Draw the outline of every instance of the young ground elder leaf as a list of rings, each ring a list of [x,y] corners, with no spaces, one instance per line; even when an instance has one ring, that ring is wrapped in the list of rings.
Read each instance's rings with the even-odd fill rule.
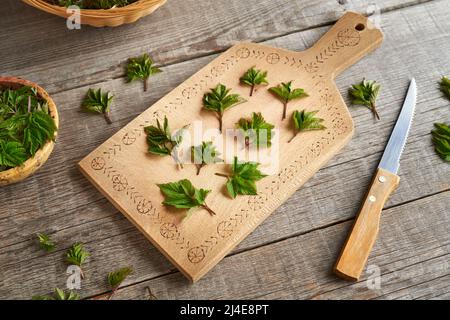
[[[166,199],[162,203],[168,206],[172,206],[179,209],[190,209],[199,207],[204,209],[208,211],[212,216],[216,213],[207,206],[205,201],[207,196],[212,190],[200,189],[195,188],[189,180],[184,179],[180,181],[162,184],[157,184]]]
[[[42,249],[48,252],[52,251],[55,249],[56,243],[53,241],[51,239],[48,235],[42,233],[38,233],[37,235],[41,249]]]
[[[378,96],[381,86],[374,81],[364,80],[359,84],[351,85],[353,86],[349,89],[349,93],[352,99],[352,104],[365,106],[370,109],[376,118],[380,121],[380,117],[377,111],[376,104],[376,100]]]
[[[295,129],[295,133],[293,137],[287,142],[289,143],[296,137],[298,133],[305,131],[318,130],[322,130],[327,128],[322,124],[324,120],[314,116],[319,111],[314,111],[308,112],[305,110],[300,111],[294,111],[292,118]]]
[[[32,300],[80,300],[80,296],[76,293],[72,291],[65,292],[64,290],[55,287],[53,295],[36,295],[32,297]]]
[[[283,102],[283,111],[282,119],[283,121],[286,117],[287,109],[288,102],[295,99],[299,99],[305,97],[309,96],[308,95],[302,88],[293,89],[291,88],[292,84],[292,81],[290,81],[286,83],[282,83],[278,86],[269,88],[269,91],[275,95],[277,97]]]
[[[207,142],[204,142],[200,145],[191,147],[191,157],[193,162],[197,168],[197,175],[199,175],[201,170],[205,165],[223,162],[222,158],[219,158],[220,154],[215,147],[211,141]]]
[[[153,65],[153,61],[148,54],[144,54],[144,55],[130,59],[127,65],[127,76],[129,82],[137,80],[142,80],[144,84],[144,91],[148,91],[148,81],[149,77],[161,72],[163,71]]]
[[[89,89],[83,102],[82,107],[85,112],[96,113],[103,114],[105,119],[108,124],[112,123],[110,116],[110,106],[112,102],[114,97],[108,92],[104,92],[100,89],[95,90]]]
[[[82,9],[109,9],[117,7],[123,7],[139,0],[45,0],[51,4],[55,4],[60,6],[67,7],[75,5]]]
[[[70,247],[68,251],[66,254],[66,260],[69,264],[78,266],[80,269],[82,278],[84,278],[84,273],[82,269],[82,266],[90,254],[84,248],[82,243],[74,243],[71,248]]]
[[[257,113],[253,112],[250,119],[241,118],[236,125],[243,132],[245,139],[245,144],[247,147],[251,144],[256,144],[258,148],[261,147],[271,147],[272,131],[275,126],[265,121],[265,120],[261,113]]]
[[[0,171],[5,170],[22,165],[27,159],[34,156],[39,149],[43,147],[46,143],[55,139],[56,125],[49,113],[48,103],[40,96],[35,88],[25,86],[17,89],[4,88],[0,87]]]
[[[220,173],[215,174],[219,176],[226,177],[228,180],[226,184],[226,187],[229,194],[233,199],[238,195],[257,195],[256,181],[258,181],[267,176],[262,174],[258,168],[259,164],[260,163],[248,162],[239,163],[237,157],[235,157],[232,167],[231,166],[232,171],[231,175],[224,174]]]
[[[109,296],[109,299],[113,298],[112,297],[123,282],[133,271],[134,270],[130,267],[125,267],[109,273],[107,277],[107,280],[109,285],[111,289],[111,292]]]
[[[450,100],[450,79],[444,76],[445,77],[442,77],[440,84],[440,88],[442,92],[446,97],[446,98]]]
[[[253,67],[249,69],[248,69],[244,75],[240,78],[240,82],[251,87],[250,92],[250,96],[252,96],[256,85],[268,85],[268,82],[266,78],[267,76],[267,71],[258,70]]]
[[[445,161],[450,163],[450,126],[444,123],[434,123],[435,129],[431,131],[432,135],[432,140],[434,144],[436,153]]]
[[[229,94],[231,89],[226,88],[223,84],[218,84],[215,88],[211,89],[211,92],[207,93],[203,96],[203,107],[207,110],[214,111],[217,115],[219,122],[219,129],[222,133],[223,121],[223,115],[226,110],[241,103],[246,102],[246,100],[241,97],[237,94]]]

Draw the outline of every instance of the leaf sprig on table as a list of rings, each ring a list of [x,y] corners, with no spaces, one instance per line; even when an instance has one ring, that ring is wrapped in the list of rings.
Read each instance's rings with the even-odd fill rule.
[[[219,157],[220,155],[216,148],[211,141],[206,142],[202,142],[200,145],[191,147],[191,155],[193,163],[197,166],[197,175],[199,175],[201,170],[205,165],[223,162],[223,160]]]
[[[218,117],[219,123],[219,129],[222,133],[223,121],[223,116],[224,112],[230,108],[247,101],[238,94],[230,94],[231,89],[222,84],[218,84],[215,88],[212,88],[210,92],[205,94],[203,97],[203,107],[207,110],[214,111]]]
[[[149,77],[158,73],[162,73],[162,70],[154,66],[153,65],[153,61],[148,54],[144,54],[144,55],[130,59],[127,65],[127,76],[129,82],[137,80],[143,81],[144,85],[144,91],[148,91],[148,81]]]
[[[56,124],[50,115],[47,102],[39,96],[37,90],[31,87],[25,86],[18,89],[0,88],[0,171],[19,166],[32,156],[49,141],[54,139],[56,131]]]
[[[81,272],[81,277],[84,278],[84,273],[82,267],[82,266],[90,255],[88,251],[85,250],[83,244],[81,243],[74,243],[69,249],[66,254],[66,261],[70,264],[75,265],[79,267]]]
[[[108,299],[111,299],[125,279],[134,271],[131,267],[125,267],[109,273],[107,277],[108,285],[109,285],[111,289],[111,293],[109,295]]]
[[[59,288],[55,288],[54,291],[53,295],[36,295],[32,297],[32,300],[80,300],[80,296],[75,292],[71,291],[66,292],[63,290]]]
[[[256,85],[268,85],[268,82],[266,78],[267,76],[267,71],[258,70],[253,67],[249,69],[248,69],[244,75],[240,78],[240,82],[251,87],[250,90],[250,94],[248,95],[252,96],[254,92]]]
[[[66,7],[75,5],[83,9],[110,9],[116,7],[123,7],[139,0],[47,0],[47,2],[61,6]]]
[[[432,135],[432,141],[433,141],[436,153],[445,161],[450,163],[450,126],[444,123],[434,123],[435,129],[431,131]]]
[[[258,169],[259,163],[251,162],[239,162],[236,156],[231,167],[231,174],[216,173],[216,175],[227,178],[226,188],[230,196],[234,199],[238,195],[257,195],[257,189],[256,182],[267,176]]]
[[[215,212],[210,208],[208,206],[205,201],[207,196],[212,190],[198,189],[194,187],[192,183],[188,179],[184,179],[176,182],[167,183],[163,184],[157,184],[166,199],[162,203],[165,205],[174,207],[180,209],[185,209],[202,208],[212,215],[215,215]]]
[[[39,242],[40,248],[48,252],[52,251],[55,249],[56,245],[56,243],[47,235],[43,233],[38,233],[37,235]]]
[[[442,93],[443,93],[446,98],[450,100],[450,79],[444,76],[444,77],[441,78],[440,85],[440,89]]]
[[[374,81],[367,80],[363,79],[362,83],[352,85],[350,89],[349,88],[349,93],[352,99],[352,104],[365,106],[370,109],[375,117],[380,121],[380,117],[376,107],[376,100],[380,91],[381,86]]]
[[[265,121],[265,120],[261,113],[257,113],[253,112],[251,119],[241,118],[236,125],[243,132],[245,140],[245,144],[247,147],[251,144],[255,144],[259,148],[260,146],[269,147],[271,146],[272,135],[272,131],[275,126]]]
[[[290,82],[278,84],[278,86],[269,88],[269,91],[282,101],[283,105],[283,109],[282,120],[286,119],[287,107],[288,103],[293,100],[303,98],[308,96],[304,89],[300,88],[293,89],[292,86],[292,81],[288,81]]]
[[[295,130],[294,136],[287,142],[289,143],[301,132],[315,130],[322,130],[327,128],[322,124],[324,120],[315,116],[318,111],[313,111],[309,112],[305,110],[299,111],[295,110],[292,117]]]

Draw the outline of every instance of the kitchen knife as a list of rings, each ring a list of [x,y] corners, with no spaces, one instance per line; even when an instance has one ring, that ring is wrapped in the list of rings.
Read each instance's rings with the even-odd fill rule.
[[[401,111],[376,172],[367,195],[334,268],[334,272],[342,278],[355,281],[359,279],[377,236],[380,222],[381,212],[386,201],[399,184],[400,178],[397,174],[399,168],[400,158],[407,140],[408,134],[413,120],[416,103],[417,91],[415,79],[413,78],[410,83],[408,91]]]

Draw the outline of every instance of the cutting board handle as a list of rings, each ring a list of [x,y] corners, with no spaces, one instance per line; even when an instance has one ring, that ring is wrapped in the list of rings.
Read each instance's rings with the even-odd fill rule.
[[[353,12],[346,12],[337,22],[310,50],[316,58],[305,67],[313,73],[320,68],[326,69],[326,74],[331,74],[333,78],[379,46],[383,40],[383,34],[379,28],[378,30],[367,17]]]

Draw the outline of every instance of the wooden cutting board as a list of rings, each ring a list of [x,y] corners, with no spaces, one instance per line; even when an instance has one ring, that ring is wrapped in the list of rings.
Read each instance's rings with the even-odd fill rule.
[[[301,186],[350,140],[353,132],[352,119],[334,81],[335,76],[381,44],[383,37],[381,31],[375,28],[367,18],[355,13],[347,13],[311,48],[302,52],[295,52],[252,43],[241,43],[232,47],[145,111],[80,162],[79,167],[84,174],[156,247],[192,281],[196,281],[214,266]],[[176,167],[172,158],[148,155],[144,128],[167,115],[171,128],[175,129],[202,119],[204,128],[217,128],[217,120],[213,113],[202,110],[202,96],[218,83],[222,83],[248,100],[245,104],[232,108],[224,114],[224,128],[233,128],[240,117],[248,117],[254,111],[260,113],[279,130],[275,137],[279,143],[279,168],[275,173],[258,182],[258,196],[238,196],[234,201],[224,192],[225,179],[214,175],[215,172],[227,172],[227,164],[206,165],[198,177],[194,165],[186,165],[181,171]],[[210,216],[205,210],[199,210],[185,219],[185,211],[168,208],[162,205],[163,197],[156,184],[177,181],[183,178],[189,178],[196,187],[211,189],[206,202],[218,215]],[[288,107],[288,119],[281,121],[282,104],[268,92],[267,87],[260,88],[249,98],[249,87],[240,85],[239,78],[252,66],[267,71],[270,87],[293,79],[293,87],[303,87],[310,96],[290,103]],[[318,116],[324,119],[326,130],[302,133],[290,143],[286,142],[292,137],[291,116],[293,110],[318,110]]]

